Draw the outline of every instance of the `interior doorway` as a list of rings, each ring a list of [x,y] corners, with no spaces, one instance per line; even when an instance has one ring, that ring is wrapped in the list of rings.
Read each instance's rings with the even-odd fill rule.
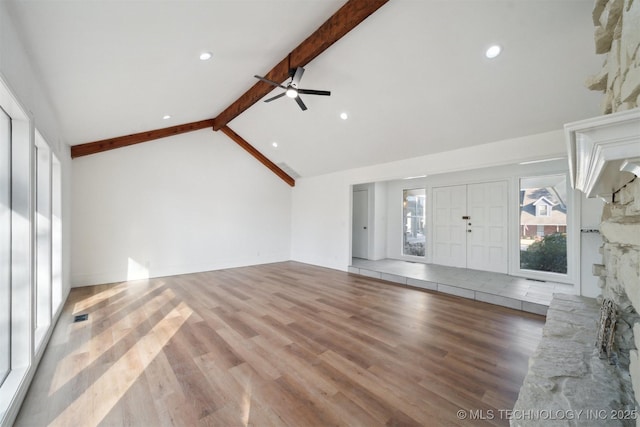
[[[369,246],[369,231],[368,227],[369,217],[369,191],[365,189],[363,190],[354,190],[353,193],[352,238],[352,257],[365,259],[369,258],[368,250]]]

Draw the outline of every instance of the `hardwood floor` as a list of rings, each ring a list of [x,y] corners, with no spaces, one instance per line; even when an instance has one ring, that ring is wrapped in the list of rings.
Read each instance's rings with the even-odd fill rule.
[[[67,302],[17,420],[17,426],[314,426],[337,425],[360,426],[402,426],[509,425],[500,411],[513,408],[531,354],[540,339],[544,317],[450,296],[410,289],[336,271],[293,262],[282,263],[74,289]],[[72,323],[73,314],[90,313],[88,322]],[[459,419],[460,409],[468,418]]]

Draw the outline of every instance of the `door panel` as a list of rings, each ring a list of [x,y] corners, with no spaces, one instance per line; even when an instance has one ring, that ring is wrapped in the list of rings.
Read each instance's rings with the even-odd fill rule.
[[[507,181],[502,181],[478,184],[470,184],[467,189],[468,199],[468,210],[470,214],[468,239],[467,258],[467,268],[496,272],[507,273],[508,254],[507,247]]]
[[[368,190],[359,190],[353,192],[353,212],[352,235],[352,256],[359,258],[368,259]]]
[[[460,218],[465,215],[466,207],[466,186],[462,186],[441,187],[433,189],[434,209],[434,226],[435,230],[434,241],[434,251],[433,262],[437,264],[459,267],[466,267],[466,233],[465,222]]]

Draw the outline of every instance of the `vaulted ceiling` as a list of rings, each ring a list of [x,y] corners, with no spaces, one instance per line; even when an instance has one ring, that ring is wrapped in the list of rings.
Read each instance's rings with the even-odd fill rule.
[[[592,0],[464,0],[391,0],[306,66],[302,87],[331,90],[331,97],[307,96],[303,98],[309,109],[303,112],[287,97],[268,103],[258,102],[228,124],[274,163],[285,162],[303,177],[402,159],[562,128],[563,123],[598,115],[601,95],[585,89],[583,80],[600,69],[603,59],[593,52]],[[71,145],[213,118],[257,82],[253,75],[264,75],[346,2],[331,0],[202,0],[162,1],[10,0],[10,9],[47,91],[61,124],[64,139]],[[503,46],[503,53],[493,61],[484,57],[485,49],[495,42]],[[198,56],[207,50],[214,58],[202,62]],[[344,111],[350,117],[345,121],[339,117]]]

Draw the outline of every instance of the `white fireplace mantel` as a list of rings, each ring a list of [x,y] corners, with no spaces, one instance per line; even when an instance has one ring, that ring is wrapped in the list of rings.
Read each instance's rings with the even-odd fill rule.
[[[572,186],[586,194],[587,197],[599,197],[610,203],[613,194],[636,176],[640,176],[640,107],[632,110],[624,111],[571,123],[565,125],[565,133],[568,149],[570,173]]]

